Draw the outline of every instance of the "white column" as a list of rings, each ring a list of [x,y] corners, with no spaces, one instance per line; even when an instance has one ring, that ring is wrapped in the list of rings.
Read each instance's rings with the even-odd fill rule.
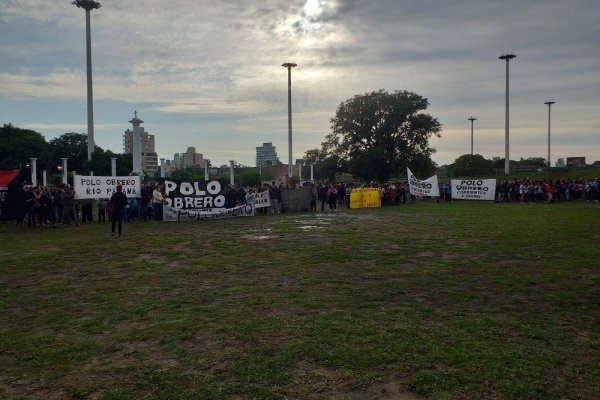
[[[43,182],[43,186],[47,186],[47,171],[45,170],[42,171]]]
[[[31,158],[31,182],[34,187],[37,186],[37,158]]]
[[[303,166],[302,162],[298,162],[297,165],[298,163],[298,169],[300,183],[302,180],[302,164]]]
[[[115,177],[116,175],[116,162],[117,158],[115,157],[111,157],[111,176]]]
[[[234,160],[230,160],[230,183],[233,187],[234,183]]]
[[[68,175],[67,166],[68,158],[61,158],[62,161],[63,177],[62,183],[66,185],[68,182]]]
[[[90,176],[94,176],[94,172],[92,171],[90,171]]]
[[[208,182],[209,180],[209,172],[208,167],[209,169],[208,160],[205,159],[204,162],[204,166],[205,182]]]
[[[311,164],[311,171],[310,169],[311,173],[310,171],[311,175],[311,181],[314,182],[314,164]]]
[[[160,174],[161,178],[165,178],[165,159],[163,158],[161,158],[160,161],[161,162],[160,167]]]

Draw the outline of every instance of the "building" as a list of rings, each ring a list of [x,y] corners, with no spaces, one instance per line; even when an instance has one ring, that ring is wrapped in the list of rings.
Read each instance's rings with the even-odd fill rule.
[[[196,166],[204,167],[204,161],[202,153],[197,153],[195,147],[189,147],[185,153],[179,154],[182,159],[182,168],[186,168]]]
[[[569,167],[584,168],[586,165],[586,158],[584,157],[567,157],[566,162],[567,167]]]
[[[141,139],[141,167],[143,172],[147,175],[153,175],[159,172],[159,164],[158,156],[155,150],[155,136],[145,131],[144,128],[140,126],[138,125],[144,122],[137,118],[137,111],[135,117],[131,122],[134,126],[134,129],[127,129],[123,135],[123,145],[124,153],[129,154],[134,154],[134,132],[138,126]]]
[[[566,165],[565,160],[562,158],[558,158],[555,164],[556,167],[559,168],[564,168]]]
[[[272,145],[271,141],[266,143],[262,143],[264,144],[260,147],[256,147],[256,167],[259,167],[280,165],[281,163],[278,158],[276,151],[276,147]]]

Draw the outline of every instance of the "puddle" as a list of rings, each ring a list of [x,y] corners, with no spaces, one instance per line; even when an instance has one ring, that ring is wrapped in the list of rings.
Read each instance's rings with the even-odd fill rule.
[[[275,238],[275,236],[269,235],[245,235],[244,238],[250,240],[263,240]]]
[[[301,226],[299,227],[300,229],[305,231],[318,229],[318,226],[314,225],[304,225],[306,226]]]

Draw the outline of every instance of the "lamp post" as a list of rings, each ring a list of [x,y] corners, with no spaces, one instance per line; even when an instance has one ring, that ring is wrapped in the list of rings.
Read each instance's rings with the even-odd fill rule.
[[[505,175],[508,175],[510,172],[509,139],[509,61],[517,56],[512,53],[506,53],[498,58],[506,61],[506,93],[505,116]]]
[[[473,148],[473,124],[476,119],[477,121],[477,118],[471,116],[471,117],[467,119],[471,121],[471,155],[475,154],[474,153]]]
[[[292,175],[292,120],[291,85],[291,68],[296,67],[298,64],[292,62],[288,62],[281,65],[288,69],[288,142],[289,154],[288,163],[289,161],[288,168],[288,176],[291,177]]]
[[[92,0],[76,0],[71,3],[79,8],[83,8],[86,13],[86,50],[87,72],[87,104],[88,126],[88,160],[91,160],[92,153],[94,152],[94,134],[93,111],[92,75],[91,37],[90,16],[90,11],[94,9],[99,9],[101,6],[99,2]]]
[[[551,153],[551,105],[557,103],[553,101],[549,101],[544,103],[544,104],[548,105],[548,158],[547,162],[548,164],[548,168],[552,167],[551,166],[551,159],[550,161]]]

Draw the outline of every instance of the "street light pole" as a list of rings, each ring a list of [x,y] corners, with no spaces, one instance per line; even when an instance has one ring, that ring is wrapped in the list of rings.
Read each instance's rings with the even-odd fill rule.
[[[288,176],[291,177],[292,175],[292,114],[291,91],[291,68],[296,67],[298,64],[292,62],[288,62],[281,65],[288,69],[288,147],[289,151],[288,168]]]
[[[471,121],[471,155],[475,154],[474,153],[473,148],[473,124],[476,119],[477,121],[477,118],[471,116],[471,117],[467,119]]]
[[[94,151],[94,133],[93,110],[92,76],[91,32],[90,11],[101,7],[99,2],[92,0],[76,0],[71,3],[79,8],[83,8],[86,13],[86,50],[87,72],[87,104],[88,126],[88,160],[91,160],[92,154]]]
[[[551,162],[550,158],[551,154],[551,105],[556,103],[553,101],[549,101],[544,103],[544,104],[548,105],[548,158],[547,162],[548,164],[548,168],[551,168]]]
[[[510,166],[509,143],[509,61],[517,56],[512,53],[506,53],[498,58],[506,61],[506,93],[505,116],[505,175],[508,175],[510,172]]]

